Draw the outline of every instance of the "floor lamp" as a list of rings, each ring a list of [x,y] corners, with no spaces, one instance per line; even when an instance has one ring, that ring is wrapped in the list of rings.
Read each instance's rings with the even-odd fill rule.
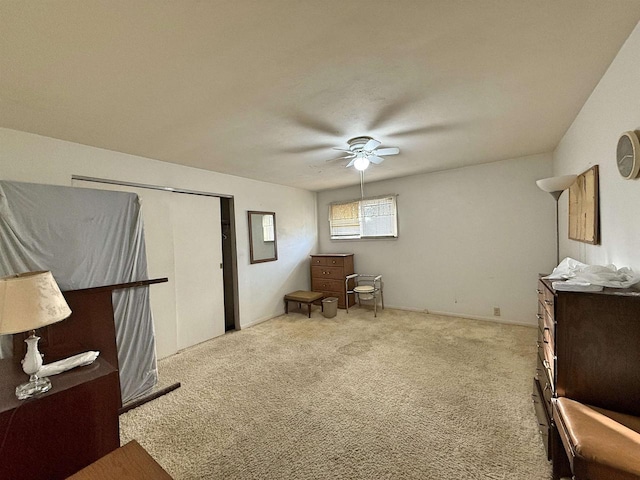
[[[536,181],[537,186],[542,190],[551,194],[556,202],[556,267],[559,263],[559,219],[558,204],[560,195],[574,183],[578,175],[565,175],[563,176],[559,176],[542,179]]]

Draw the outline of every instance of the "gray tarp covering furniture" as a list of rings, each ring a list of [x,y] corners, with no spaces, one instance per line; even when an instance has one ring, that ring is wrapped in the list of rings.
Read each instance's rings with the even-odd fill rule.
[[[143,280],[148,279],[143,223],[137,194],[71,187],[0,181],[0,277],[27,271],[50,270],[63,291]],[[145,393],[157,383],[157,374],[154,333],[149,300],[149,287],[113,291],[114,313],[122,398],[124,403]],[[11,355],[11,341],[5,337],[0,348],[0,358]]]

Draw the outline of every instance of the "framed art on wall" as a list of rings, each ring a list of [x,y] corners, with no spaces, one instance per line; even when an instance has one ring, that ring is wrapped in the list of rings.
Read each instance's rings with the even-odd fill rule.
[[[568,235],[569,239],[591,244],[599,244],[599,184],[598,165],[596,165],[578,176],[575,182],[569,189],[569,228]]]

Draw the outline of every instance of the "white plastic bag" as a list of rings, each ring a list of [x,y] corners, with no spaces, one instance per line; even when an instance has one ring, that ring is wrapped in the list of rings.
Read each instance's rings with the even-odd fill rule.
[[[552,282],[555,289],[556,283],[560,286],[559,290],[579,290],[579,286],[586,287],[592,285],[601,287],[620,288],[628,288],[636,283],[640,282],[640,277],[634,273],[631,269],[625,267],[618,269],[613,265],[602,266],[594,265],[588,265],[571,258],[567,257],[559,264],[547,278],[551,280],[565,280],[566,282]],[[562,284],[568,287],[569,288],[562,288]]]
[[[55,375],[76,367],[88,365],[94,362],[99,355],[99,351],[90,351],[82,353],[48,364],[42,366],[37,375],[42,377]]]

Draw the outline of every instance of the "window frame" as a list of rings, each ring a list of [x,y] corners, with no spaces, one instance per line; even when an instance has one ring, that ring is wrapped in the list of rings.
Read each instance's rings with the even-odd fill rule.
[[[331,202],[328,206],[329,235],[332,241],[337,241],[370,240],[393,239],[397,239],[399,235],[398,230],[398,211],[397,200],[398,194],[387,194],[348,200]],[[378,200],[381,199],[391,199],[391,203],[393,207],[393,232],[382,235],[364,235],[364,226],[363,203],[367,201]],[[335,236],[334,229],[333,207],[337,205],[348,205],[356,202],[358,206],[358,212],[357,225],[359,230],[359,234],[347,235],[341,235]],[[350,217],[345,220],[355,219],[355,217]],[[354,226],[354,223],[349,226]]]

